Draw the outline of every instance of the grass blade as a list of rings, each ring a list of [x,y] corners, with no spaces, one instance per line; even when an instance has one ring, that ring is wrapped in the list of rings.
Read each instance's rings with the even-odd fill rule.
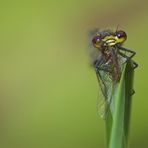
[[[131,96],[133,88],[133,73],[134,75],[133,61],[131,60],[127,62],[124,67],[121,78],[119,83],[117,83],[113,96],[111,106],[111,110],[106,120],[107,141],[107,148],[127,148],[128,139],[129,127],[130,116],[131,104]]]

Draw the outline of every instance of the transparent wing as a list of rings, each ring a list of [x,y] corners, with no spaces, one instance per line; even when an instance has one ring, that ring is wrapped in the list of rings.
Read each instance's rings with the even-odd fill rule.
[[[111,78],[109,76],[108,72],[107,72],[100,70],[101,71],[96,71],[97,76],[100,88],[99,86],[99,95],[97,101],[97,109],[100,116],[104,119],[106,119],[107,116],[110,108],[111,99],[112,99],[113,84]]]
[[[99,70],[99,68],[95,67],[96,69],[96,73],[100,88],[99,86],[99,95],[97,101],[97,109],[99,114],[102,118],[106,119],[106,118],[108,114],[108,113],[110,109],[112,113],[112,110],[110,106],[112,101],[112,96],[114,92],[115,86],[115,81],[114,83],[111,76],[108,71],[103,70]],[[120,67],[121,73],[123,68],[124,63],[125,65],[126,59],[119,55],[118,55],[117,59],[118,61],[118,66]],[[101,64],[101,67],[106,67],[106,63],[102,63],[104,64]],[[111,66],[110,64],[109,66]]]
[[[106,119],[107,116],[110,108],[110,105],[108,103],[104,98],[103,100],[104,95],[103,97],[101,92],[99,92],[99,95],[97,101],[97,108],[98,114],[99,114],[101,118]]]

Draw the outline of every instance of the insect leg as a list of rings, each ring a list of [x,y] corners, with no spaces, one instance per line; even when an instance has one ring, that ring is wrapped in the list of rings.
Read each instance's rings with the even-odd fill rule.
[[[132,59],[133,65],[133,69],[134,69],[138,67],[138,64],[134,61]],[[119,53],[119,54],[128,60],[130,59],[128,59],[129,57],[128,56],[120,52]],[[135,94],[135,90],[133,88],[130,95],[131,95],[131,96]]]
[[[131,96],[135,94],[135,90],[133,89],[132,88]]]
[[[127,58],[131,59],[133,57],[135,57],[133,56],[137,53],[135,51],[121,47],[122,46],[117,46],[119,50],[121,50],[132,54]]]
[[[110,68],[110,66],[104,65],[102,64],[104,63],[101,64],[97,67],[95,67],[97,73],[98,72],[101,70],[102,71],[111,73],[112,72]]]
[[[138,66],[138,64],[134,61],[132,60],[134,65],[133,69],[137,68]]]
[[[119,54],[128,60],[130,60],[131,58],[119,51]],[[134,61],[132,59],[133,64],[133,69],[134,69],[138,67],[138,64]]]
[[[104,60],[102,57],[100,60],[96,60],[94,63],[94,66],[97,73],[100,69],[101,70],[107,72],[112,72],[109,70],[109,66],[105,65]]]
[[[107,67],[100,67],[102,66],[99,67],[95,70],[99,71],[100,70],[107,72],[111,72],[112,71],[108,68],[110,67],[105,66]]]
[[[95,69],[96,70],[103,62],[103,57],[99,57],[101,58],[96,59],[93,61],[93,65]]]
[[[102,58],[99,60],[95,60],[93,63],[93,64],[95,68],[99,67],[99,64],[100,66],[103,62],[103,59]]]

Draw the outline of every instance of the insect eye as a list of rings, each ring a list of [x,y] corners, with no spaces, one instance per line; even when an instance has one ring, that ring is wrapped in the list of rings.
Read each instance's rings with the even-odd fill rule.
[[[122,38],[126,39],[127,37],[126,33],[123,31],[117,31],[116,34],[119,39]]]
[[[99,47],[101,45],[99,45],[102,38],[100,37],[102,36],[95,36],[92,40],[92,42],[95,47]]]

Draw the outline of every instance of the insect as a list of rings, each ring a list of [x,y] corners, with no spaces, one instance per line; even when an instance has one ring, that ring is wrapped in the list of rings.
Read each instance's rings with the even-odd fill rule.
[[[93,66],[95,69],[96,74],[100,85],[101,91],[100,98],[98,101],[98,111],[102,118],[106,118],[112,99],[112,95],[116,86],[116,85],[120,80],[121,75],[124,65],[128,60],[132,60],[132,58],[136,53],[133,51],[129,49],[122,47],[127,38],[127,34],[123,31],[121,30],[117,30],[114,32],[110,30],[104,30],[102,31],[97,31],[93,34],[92,39],[92,44],[95,49],[97,49],[97,53],[99,55],[93,61]],[[133,60],[133,66],[135,69],[138,65]]]

